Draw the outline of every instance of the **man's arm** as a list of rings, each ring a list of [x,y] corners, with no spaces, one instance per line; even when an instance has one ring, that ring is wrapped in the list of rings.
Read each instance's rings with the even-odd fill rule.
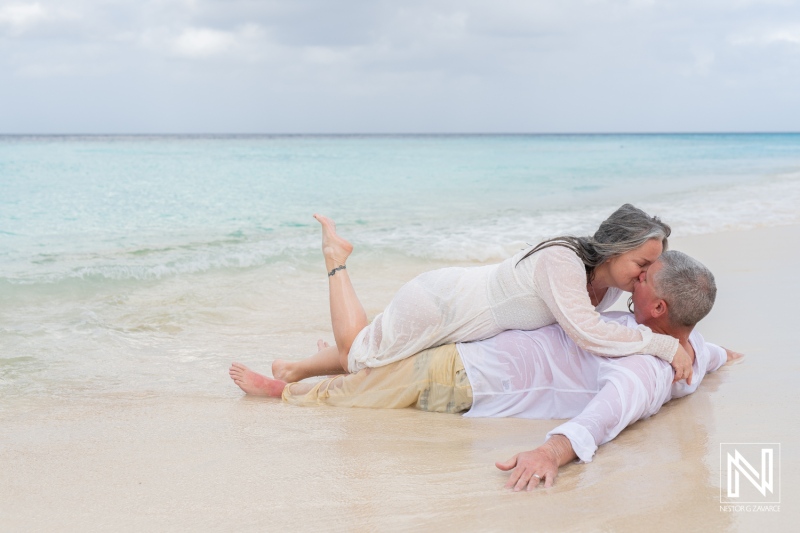
[[[744,354],[737,352],[716,344],[706,341],[700,335],[701,350],[706,350],[708,354],[707,372],[713,372],[726,365],[736,364],[744,358]]]
[[[616,368],[607,370],[600,390],[579,415],[549,432],[547,441],[537,449],[519,454],[504,463],[495,463],[498,468],[505,471],[513,470],[506,486],[517,491],[527,487],[530,491],[540,483],[535,474],[545,481],[545,487],[551,487],[560,467],[576,459],[586,462],[591,461],[597,447],[613,439],[627,426],[640,419],[651,415],[650,406],[654,404],[660,406],[663,402],[656,402],[656,398],[666,399],[671,382],[672,370],[649,356],[633,356],[617,360],[613,363]]]
[[[513,488],[515,492],[524,489],[531,490],[543,481],[546,489],[552,486],[561,466],[573,461],[577,458],[570,441],[566,436],[558,434],[552,436],[542,445],[534,450],[520,453],[503,463],[497,462],[496,467],[504,471],[514,470],[504,488]]]

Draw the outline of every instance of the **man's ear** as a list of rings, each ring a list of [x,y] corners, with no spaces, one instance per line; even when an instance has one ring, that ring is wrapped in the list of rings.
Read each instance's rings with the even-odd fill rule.
[[[653,307],[651,313],[654,318],[660,318],[666,315],[668,311],[668,307],[666,301],[660,298],[657,303]]]

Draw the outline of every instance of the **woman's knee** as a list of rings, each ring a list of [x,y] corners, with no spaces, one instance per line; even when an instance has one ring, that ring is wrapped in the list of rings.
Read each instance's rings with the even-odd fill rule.
[[[345,371],[349,372],[349,350],[340,349],[339,353],[339,357],[340,363],[342,367]]]

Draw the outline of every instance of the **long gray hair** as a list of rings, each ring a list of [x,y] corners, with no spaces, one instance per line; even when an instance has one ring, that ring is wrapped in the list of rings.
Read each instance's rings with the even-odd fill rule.
[[[624,204],[602,222],[594,235],[586,237],[562,236],[543,241],[521,258],[520,261],[541,250],[553,246],[563,246],[575,252],[585,265],[588,283],[593,280],[596,268],[610,258],[638,248],[651,239],[660,239],[666,251],[671,228],[657,217],[652,217],[630,204]]]

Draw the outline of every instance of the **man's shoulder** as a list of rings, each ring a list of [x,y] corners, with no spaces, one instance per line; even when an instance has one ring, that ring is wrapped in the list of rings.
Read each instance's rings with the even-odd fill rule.
[[[634,366],[641,368],[648,368],[648,371],[659,372],[665,369],[672,371],[670,365],[664,361],[654,356],[643,354],[633,354],[628,356],[616,357],[609,357],[605,358],[608,364],[625,367]],[[636,321],[633,313],[620,311],[609,311],[601,313],[602,319],[607,322],[614,322],[627,327],[635,328],[639,325]]]
[[[690,334],[689,337],[690,342],[697,347],[705,344],[705,339],[695,327]]]
[[[601,313],[601,318],[607,322],[615,322],[626,326],[635,328],[638,324],[636,324],[635,318],[633,314],[629,312],[619,311],[606,311]]]

